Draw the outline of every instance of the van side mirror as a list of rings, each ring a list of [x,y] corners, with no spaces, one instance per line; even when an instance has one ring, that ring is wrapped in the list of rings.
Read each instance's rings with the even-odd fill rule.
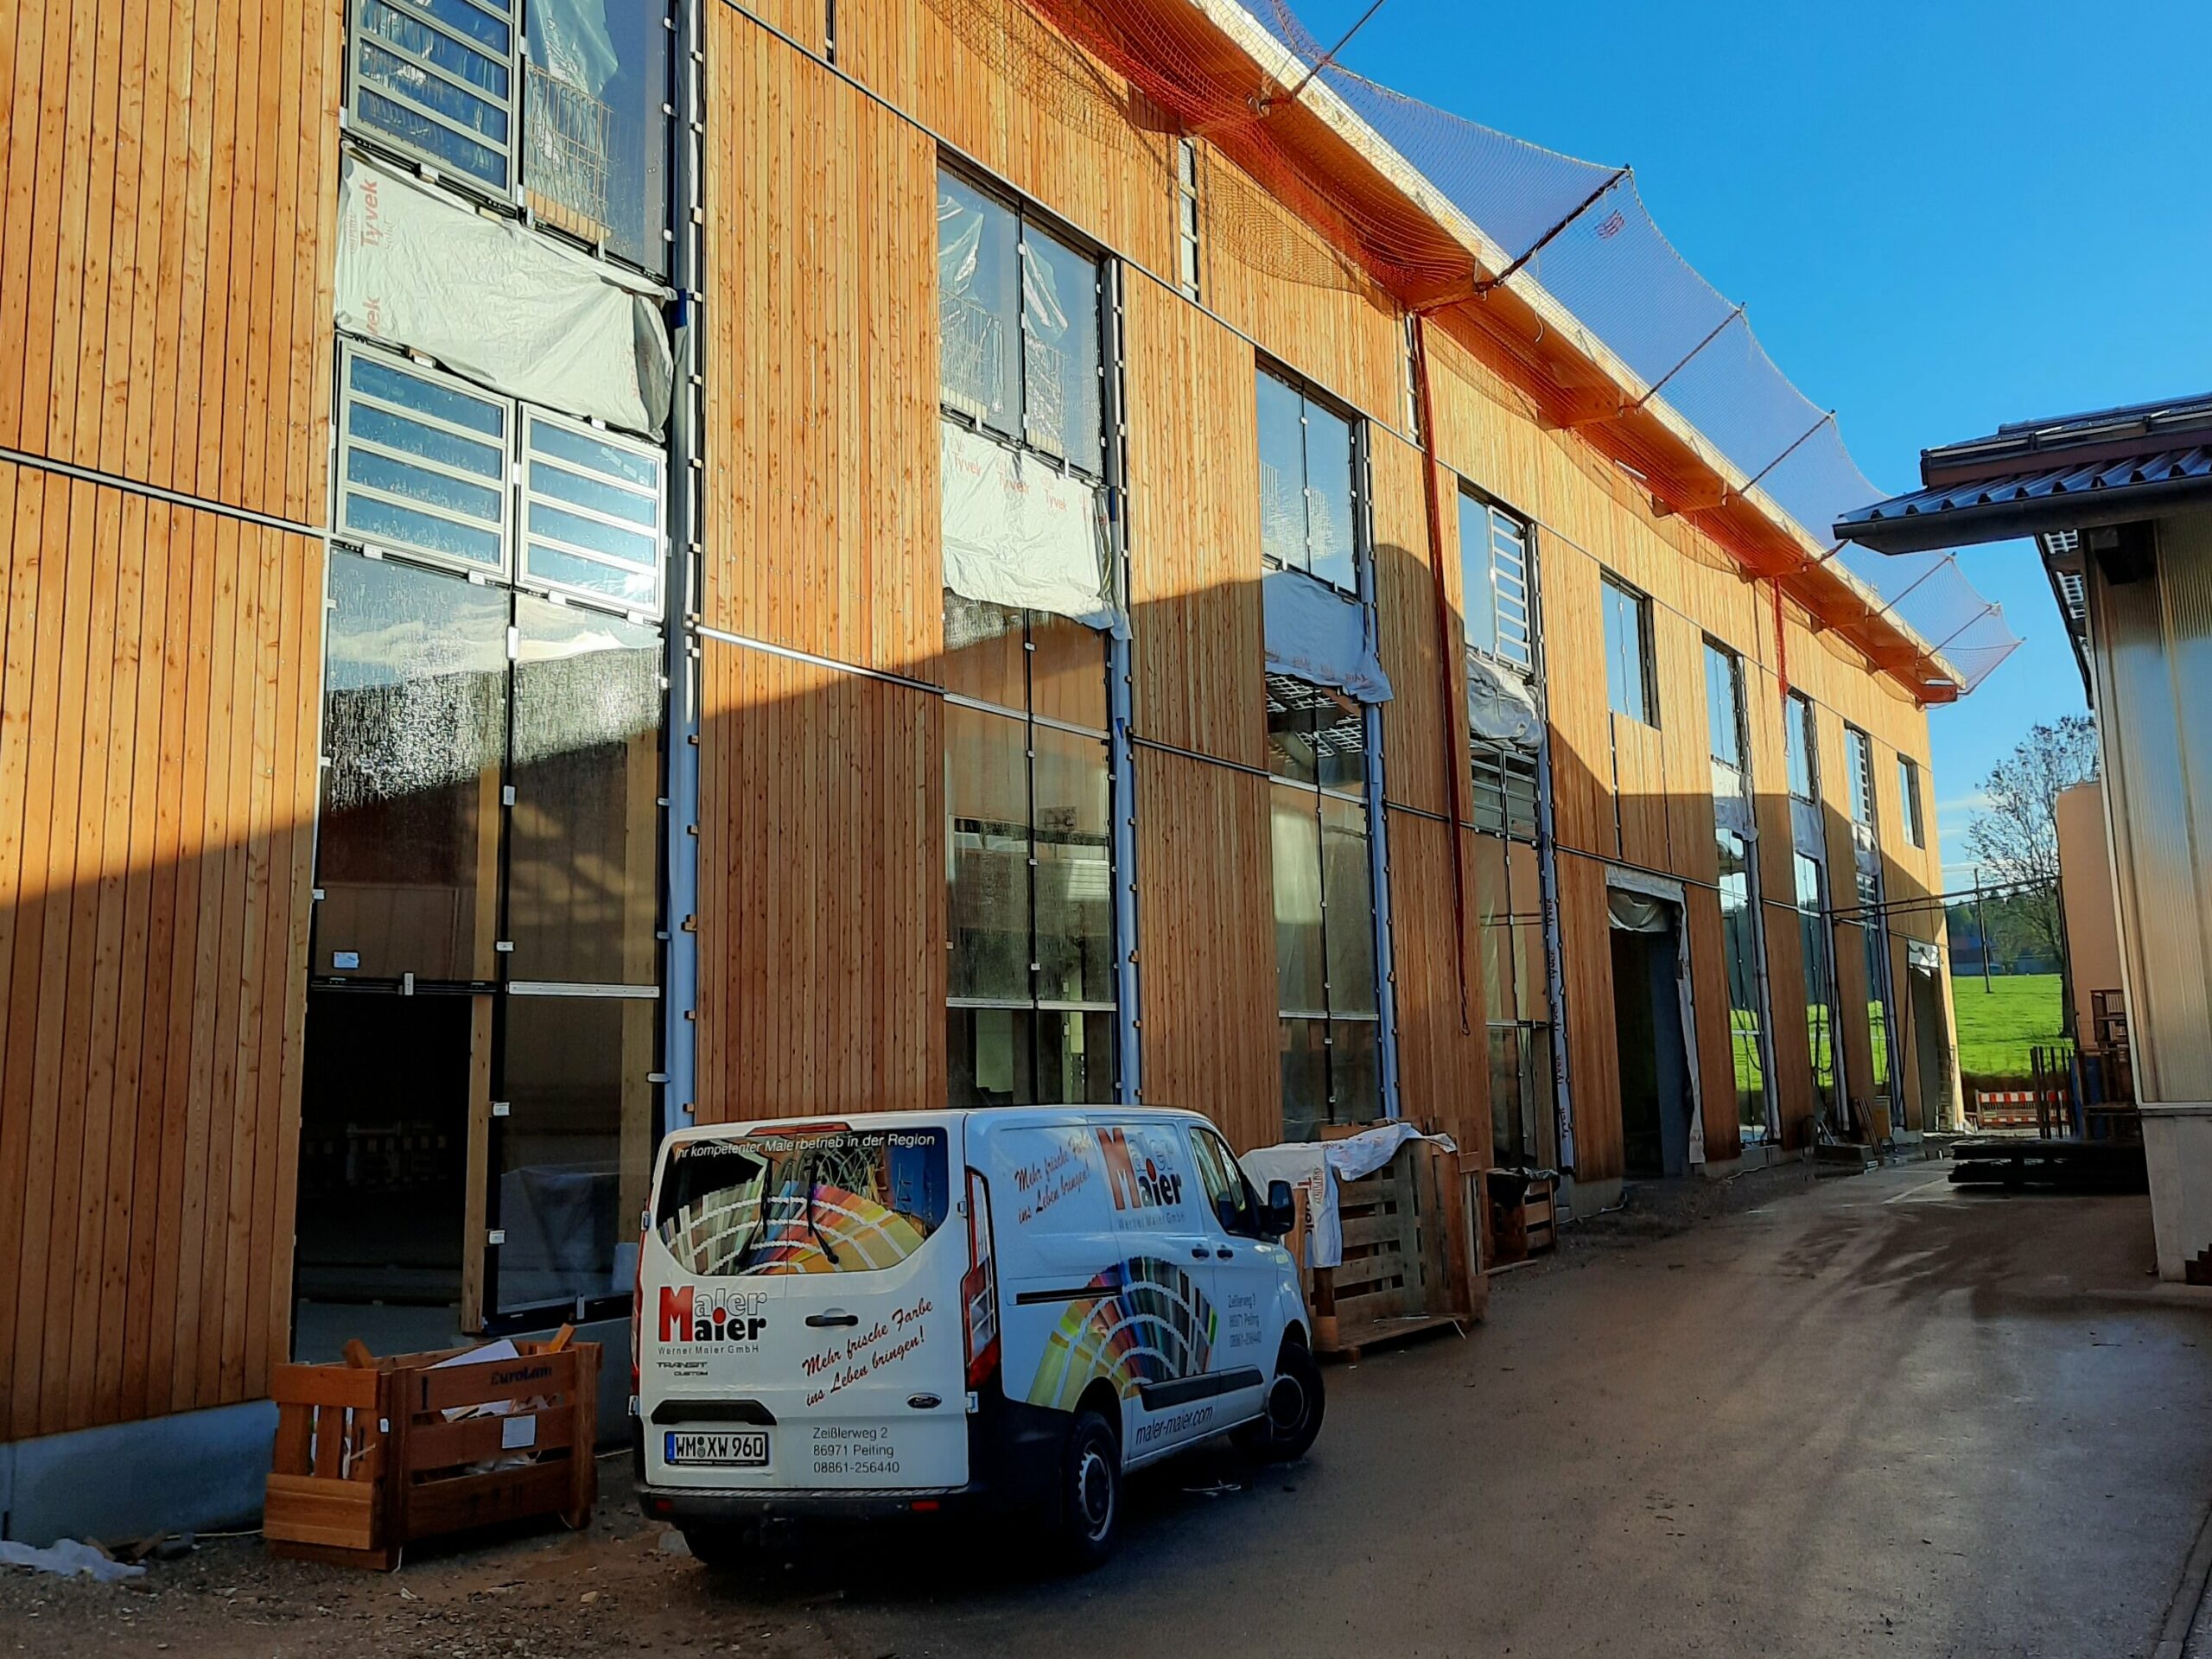
[[[1282,1179],[1274,1179],[1268,1185],[1266,1202],[1260,1219],[1262,1230],[1267,1236],[1276,1238],[1287,1236],[1296,1225],[1296,1211],[1294,1191],[1290,1183]]]

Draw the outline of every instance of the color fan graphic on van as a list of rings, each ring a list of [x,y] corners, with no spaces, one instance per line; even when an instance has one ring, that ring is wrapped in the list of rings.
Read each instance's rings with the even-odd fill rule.
[[[713,1277],[879,1270],[911,1258],[942,1223],[946,1212],[946,1137],[940,1128],[894,1134],[833,1131],[792,1137],[765,1135],[677,1143],[663,1180],[657,1227],[661,1239],[685,1271]]]
[[[1217,1313],[1196,1281],[1178,1265],[1155,1257],[1137,1257],[1108,1268],[1089,1282],[1098,1295],[1072,1301],[1047,1341],[1027,1397],[1031,1403],[1072,1410],[1092,1380],[1103,1376],[1124,1398],[1141,1386],[1204,1372],[1217,1334]]]

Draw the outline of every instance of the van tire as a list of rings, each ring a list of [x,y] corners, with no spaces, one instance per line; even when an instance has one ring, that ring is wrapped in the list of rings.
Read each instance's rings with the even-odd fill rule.
[[[699,1525],[681,1529],[687,1549],[696,1560],[710,1570],[727,1571],[745,1564],[753,1554],[751,1538],[739,1527],[722,1525]]]
[[[1064,1564],[1075,1571],[1088,1571],[1103,1563],[1115,1551],[1120,1534],[1122,1492],[1121,1450],[1114,1427],[1096,1411],[1086,1408],[1077,1411],[1065,1445],[1058,1490],[1058,1553]]]
[[[1325,1408],[1325,1395],[1320,1369],[1310,1349],[1300,1343],[1286,1340],[1279,1356],[1275,1376],[1267,1392],[1264,1415],[1235,1431],[1232,1440],[1245,1454],[1265,1462],[1293,1462],[1308,1451],[1319,1433]]]

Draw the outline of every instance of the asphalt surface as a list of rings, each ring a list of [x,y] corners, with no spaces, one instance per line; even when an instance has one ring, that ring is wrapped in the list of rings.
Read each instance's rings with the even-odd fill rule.
[[[1481,1330],[1332,1370],[1330,1420],[1306,1463],[1256,1478],[1226,1457],[1161,1469],[1134,1491],[1123,1553],[1104,1570],[1071,1584],[979,1567],[971,1548],[913,1539],[716,1587],[733,1607],[794,1597],[852,1655],[2150,1655],[2157,1644],[2212,1497],[2212,1305],[2156,1284],[2145,1199],[1955,1192],[1934,1164],[1821,1183],[1668,1238],[1592,1233],[1551,1266],[1507,1276]]]
[[[1955,1193],[1933,1164],[1812,1184],[1802,1169],[1637,1195],[1628,1211],[1569,1231],[1560,1255],[1498,1279],[1487,1325],[1330,1370],[1330,1417],[1313,1454],[1294,1467],[1257,1473],[1224,1450],[1199,1452],[1133,1482],[1122,1554],[1087,1578],[1041,1576],[1014,1536],[931,1528],[822,1537],[738,1573],[710,1573],[637,1510],[622,1457],[602,1460],[602,1503],[588,1530],[531,1529],[416,1549],[393,1576],[270,1559],[253,1538],[217,1540],[125,1586],[0,1573],[0,1651],[62,1659],[165,1650],[175,1659],[582,1658],[642,1653],[832,1659],[1007,1655],[1224,1659],[1402,1655],[2149,1656],[2212,1659],[2212,1621],[2188,1633],[2200,1586],[2186,1567],[2212,1504],[2212,1294],[2155,1284],[2146,1199]]]

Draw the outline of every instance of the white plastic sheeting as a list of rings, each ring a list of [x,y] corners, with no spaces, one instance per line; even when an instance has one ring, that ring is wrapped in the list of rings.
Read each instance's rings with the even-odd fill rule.
[[[1107,545],[1099,492],[1082,479],[948,420],[941,423],[944,585],[965,598],[1062,615],[1101,631],[1125,632],[1108,572]]]
[[[1466,658],[1466,696],[1471,732],[1478,737],[1534,752],[1541,745],[1543,721],[1528,687],[1515,675],[1471,652]]]
[[[65,1577],[86,1576],[104,1584],[139,1578],[147,1571],[144,1566],[116,1561],[94,1545],[65,1538],[43,1549],[18,1541],[0,1541],[0,1565],[26,1567]]]
[[[658,307],[671,291],[502,219],[472,211],[424,184],[347,157],[341,182],[335,281],[335,321],[341,329],[426,354],[461,375],[522,400],[657,436],[666,423],[674,367]]]
[[[1262,578],[1266,671],[1291,675],[1313,684],[1339,689],[1363,703],[1377,703],[1391,699],[1393,693],[1377,654],[1370,608],[1338,594],[1325,584],[1298,571],[1269,569]]]
[[[1389,1123],[1335,1141],[1286,1143],[1245,1153],[1239,1160],[1247,1174],[1263,1193],[1268,1183],[1281,1179],[1305,1190],[1307,1196],[1308,1265],[1332,1268],[1343,1261],[1343,1238],[1337,1192],[1338,1182],[1361,1179],[1384,1168],[1405,1143],[1427,1139],[1452,1152],[1458,1148],[1445,1135],[1425,1135],[1407,1122]]]

